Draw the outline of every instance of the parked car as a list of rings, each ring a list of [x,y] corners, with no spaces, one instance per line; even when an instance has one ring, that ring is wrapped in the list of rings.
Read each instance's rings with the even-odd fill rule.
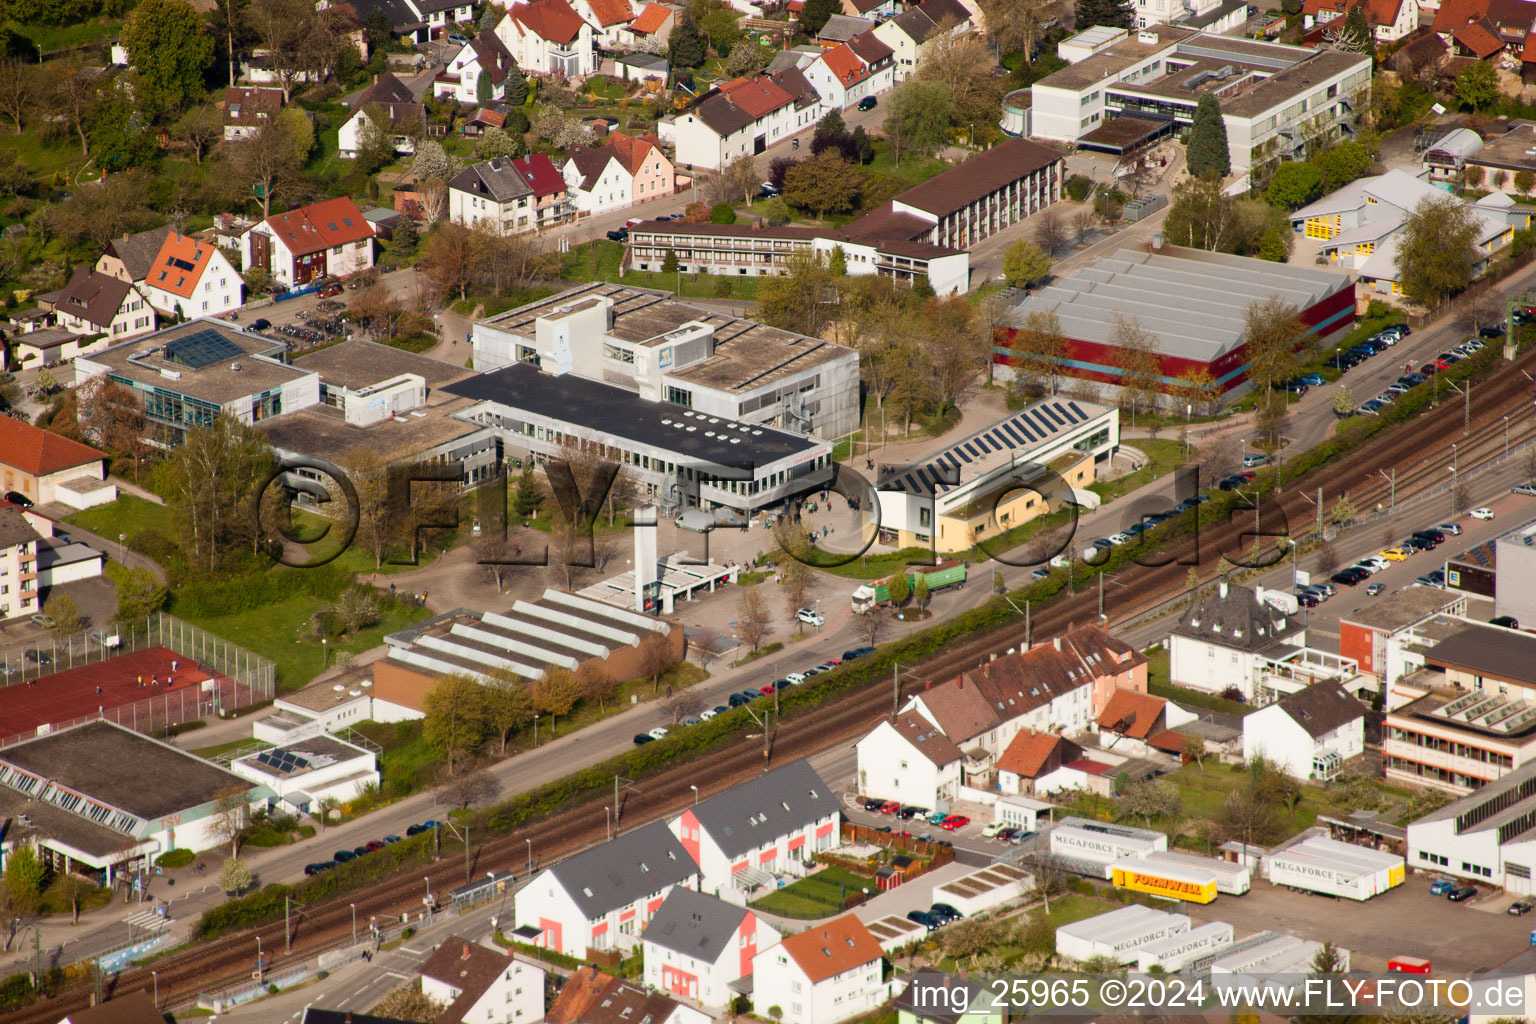
[[[878,812],[885,802],[884,800],[877,799],[868,799],[863,802],[863,809],[866,811]]]
[[[880,813],[884,814],[893,815],[900,811],[902,805],[896,801],[885,801],[878,809]]]
[[[1245,467],[1254,467],[1262,465],[1269,461],[1269,456],[1262,453],[1245,453],[1242,458],[1242,462]]]
[[[731,708],[739,707],[750,703],[752,700],[739,693],[730,695],[728,699],[728,706]]]
[[[1501,325],[1494,325],[1482,326],[1478,332],[1480,337],[1492,340],[1503,337],[1506,332],[1505,328]]]
[[[1527,496],[1536,496],[1536,482],[1528,482],[1512,487],[1512,493]]]
[[[797,610],[796,617],[799,622],[818,627],[824,625],[825,619],[823,615],[814,609],[806,608]]]
[[[768,685],[761,687],[758,692],[758,696],[772,696],[776,691],[776,684],[768,684]]]
[[[1452,902],[1460,902],[1468,900],[1476,896],[1479,890],[1472,886],[1458,886],[1446,893],[1446,898]]]
[[[984,826],[981,832],[982,837],[987,838],[995,838],[1005,827],[1002,822],[995,821]]]
[[[872,96],[865,96],[858,104],[858,110],[863,111],[867,111],[875,109],[877,105],[876,97]]]
[[[333,861],[337,863],[346,863],[356,859],[358,855],[352,851],[346,850],[338,850],[333,853]]]
[[[4,500],[21,508],[26,509],[31,509],[34,505],[34,501],[25,495],[15,491],[9,491],[4,494]]]
[[[1366,589],[1367,596],[1377,596],[1385,590],[1385,584],[1376,582],[1368,585]]]
[[[1300,395],[1304,395],[1310,390],[1309,386],[1297,379],[1293,379],[1285,382],[1281,385],[1282,389],[1288,393]]]
[[[388,845],[393,845],[402,841],[402,837],[395,834],[386,834],[383,838],[384,843]]]
[[[1456,888],[1456,884],[1454,880],[1447,878],[1438,878],[1432,881],[1429,891],[1431,895],[1444,895]]]
[[[963,815],[949,815],[941,824],[942,828],[948,831],[956,831],[964,827],[969,824],[971,819],[967,816]]]
[[[1392,561],[1403,561],[1408,558],[1409,552],[1399,547],[1391,547],[1382,551],[1378,557]]]
[[[844,652],[841,660],[845,662],[859,658],[875,652],[874,646],[864,646]]]
[[[964,915],[951,905],[943,902],[935,902],[930,908],[929,913],[941,918],[948,922],[962,919]]]
[[[1356,586],[1366,578],[1368,574],[1361,570],[1351,568],[1347,568],[1336,573],[1329,578],[1331,582],[1352,587]]]
[[[367,850],[375,852],[386,848],[387,844],[381,840],[374,840],[365,844]]]
[[[1443,571],[1437,570],[1438,571],[1426,574],[1417,577],[1415,582],[1421,585],[1426,586],[1443,589],[1444,585]]]
[[[1300,607],[1311,608],[1318,607],[1321,602],[1317,595],[1307,592],[1303,592],[1296,595],[1297,602]]]
[[[1472,510],[1468,513],[1470,517],[1482,521],[1492,521],[1495,517],[1494,511],[1487,507],[1480,507]]]
[[[945,811],[935,811],[928,815],[927,822],[932,825],[941,825],[949,816],[949,812]]]
[[[934,930],[942,926],[944,922],[934,915],[926,911],[918,910],[912,910],[907,913],[906,918],[930,931]]]
[[[905,807],[900,811],[898,816],[904,820],[910,820],[920,817],[926,818],[928,811],[924,808],[914,806]]]
[[[336,865],[334,861],[320,862],[307,864],[303,872],[307,876],[312,876],[318,874]]]
[[[641,732],[633,737],[633,741],[635,745],[643,745],[654,741],[654,738],[649,735]]]
[[[1311,387],[1323,386],[1326,382],[1326,378],[1319,374],[1315,373],[1309,373],[1301,376],[1297,379]]]
[[[668,728],[659,726],[649,730],[648,734],[654,739],[659,740],[668,735]]]
[[[1536,904],[1529,900],[1518,900],[1510,905],[1506,911],[1507,915],[1520,916],[1530,912]]]
[[[1490,624],[1516,630],[1520,629],[1518,620],[1512,616],[1504,615],[1495,617],[1489,620]]]
[[[629,234],[629,230],[626,226],[606,232],[606,237],[610,240],[621,243],[626,242]]]

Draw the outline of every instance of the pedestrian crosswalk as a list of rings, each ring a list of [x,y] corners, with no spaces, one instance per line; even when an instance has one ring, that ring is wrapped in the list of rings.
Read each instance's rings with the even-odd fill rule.
[[[161,930],[169,926],[169,920],[156,909],[150,909],[133,914],[123,920],[132,928],[137,928],[149,930]]]

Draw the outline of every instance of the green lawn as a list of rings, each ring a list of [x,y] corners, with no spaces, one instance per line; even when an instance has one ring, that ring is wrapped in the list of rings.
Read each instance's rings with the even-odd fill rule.
[[[57,26],[11,21],[4,24],[4,29],[14,34],[13,42],[20,56],[35,56],[38,46],[46,54],[86,44],[110,39],[119,35],[125,23],[123,20],[96,19],[81,23]]]
[[[875,889],[875,879],[871,876],[863,876],[836,865],[825,867],[813,876],[801,879],[750,904],[755,908],[784,917],[804,919],[814,919],[832,915],[841,911],[845,895]]]
[[[1176,440],[1139,438],[1126,439],[1126,444],[1143,452],[1148,458],[1147,464],[1133,472],[1113,480],[1093,483],[1088,487],[1099,495],[1103,501],[1108,502],[1132,492],[1155,479],[1162,477],[1187,461],[1185,446]]]
[[[144,530],[152,529],[162,534],[172,541],[176,540],[176,517],[171,509],[132,495],[123,494],[115,501],[81,511],[71,516],[66,520],[111,540],[125,534],[130,542],[136,534]]]
[[[1223,802],[1231,791],[1248,782],[1245,768],[1217,763],[1207,758],[1203,771],[1195,765],[1186,766],[1164,777],[1179,787],[1181,798],[1181,817],[1213,820],[1219,818]],[[1290,836],[1313,825],[1319,814],[1340,814],[1342,810],[1331,798],[1331,792],[1319,786],[1304,783],[1300,788],[1300,799],[1294,808],[1276,808],[1285,827],[1279,830]],[[1405,789],[1381,785],[1379,791],[1396,806],[1406,806],[1415,796]],[[1394,808],[1383,808],[1382,820],[1390,820]],[[1132,824],[1145,824],[1138,820]]]

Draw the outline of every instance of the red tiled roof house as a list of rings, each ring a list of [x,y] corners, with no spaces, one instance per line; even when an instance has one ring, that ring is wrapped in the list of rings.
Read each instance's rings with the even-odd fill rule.
[[[374,263],[373,228],[350,198],[344,196],[268,217],[241,236],[242,270],[260,267],[268,271],[274,284],[287,288],[297,288],[327,276],[342,277],[370,269]]]

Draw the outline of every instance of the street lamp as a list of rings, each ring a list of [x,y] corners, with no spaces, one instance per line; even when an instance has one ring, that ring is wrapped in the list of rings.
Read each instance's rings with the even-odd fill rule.
[[[357,940],[356,909],[355,903],[349,904],[351,909],[352,919],[352,942],[355,946]]]
[[[120,547],[120,555],[119,560],[121,564],[125,559],[125,547],[126,533],[120,533],[118,538]]]
[[[1502,418],[1504,423],[1504,433],[1505,437],[1504,444],[1504,455],[1507,459],[1510,445],[1509,432],[1509,416],[1505,414]]]
[[[328,665],[328,639],[323,637],[321,641],[322,645],[323,662],[322,663],[322,673]]]
[[[528,870],[531,872],[533,864],[533,860],[531,846],[531,838],[529,838],[525,840],[528,848],[528,857],[527,862]]]
[[[535,713],[533,717],[533,721],[535,733],[534,738],[534,746],[538,747],[538,721],[540,716],[539,713]]]
[[[612,839],[612,809],[606,806],[604,807],[605,815],[605,827],[607,838]]]
[[[690,789],[692,790],[694,799],[693,800],[694,806],[697,806],[699,795],[699,790],[697,785],[690,785]]]
[[[158,970],[152,970],[153,981],[154,985],[154,1004],[157,1010],[158,1008]]]
[[[1458,512],[1457,504],[1457,471],[1455,467],[1446,467],[1452,475],[1451,498],[1452,514],[1453,518]]]

